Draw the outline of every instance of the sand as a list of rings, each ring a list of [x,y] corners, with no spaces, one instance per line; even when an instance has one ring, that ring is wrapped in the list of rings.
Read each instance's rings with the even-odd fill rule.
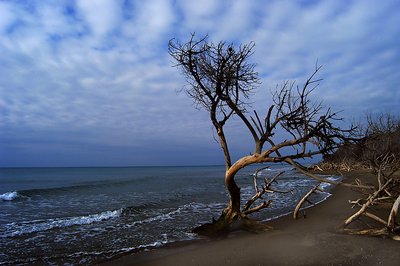
[[[150,266],[161,265],[203,265],[207,266],[214,265],[400,265],[400,242],[384,238],[348,235],[340,233],[337,229],[346,217],[355,211],[348,202],[349,199],[356,199],[359,195],[350,189],[342,186],[333,189],[331,198],[312,208],[306,210],[306,217],[295,221],[289,216],[283,217],[267,223],[273,226],[274,230],[259,234],[254,234],[243,232],[232,234],[227,238],[215,240],[191,241],[158,249],[125,256],[106,263],[104,265],[146,265]],[[345,181],[350,182],[356,177],[366,182],[373,182],[372,175],[366,172],[358,172],[348,173]]]

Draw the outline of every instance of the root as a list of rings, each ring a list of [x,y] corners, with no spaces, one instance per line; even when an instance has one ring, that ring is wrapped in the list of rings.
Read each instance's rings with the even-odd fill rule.
[[[273,228],[259,221],[251,219],[242,213],[239,213],[235,215],[226,216],[226,212],[225,211],[217,221],[213,219],[212,223],[207,223],[197,227],[191,231],[196,234],[213,238],[226,237],[230,233],[236,231],[245,231],[255,233],[259,233],[271,230]]]

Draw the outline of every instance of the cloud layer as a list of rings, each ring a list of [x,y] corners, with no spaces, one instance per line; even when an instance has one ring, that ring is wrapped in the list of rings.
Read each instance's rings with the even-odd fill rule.
[[[172,37],[185,41],[191,32],[209,35],[213,41],[225,40],[237,43],[254,41],[256,46],[253,58],[263,82],[255,101],[269,104],[269,90],[286,79],[302,80],[312,71],[317,59],[324,67],[320,77],[325,79],[315,97],[337,110],[344,110],[343,115],[347,118],[357,118],[369,111],[399,113],[400,91],[400,49],[398,45],[400,34],[400,18],[396,12],[400,7],[398,1],[347,1],[212,1],[163,0],[141,1],[103,0],[47,1],[0,1],[0,8],[0,131],[0,166],[47,165],[75,165],[202,164],[223,162],[213,138],[210,124],[206,113],[194,109],[186,95],[177,92],[186,83],[167,54],[167,43]],[[251,150],[233,141],[240,154]],[[232,139],[237,140],[242,134],[232,132]]]

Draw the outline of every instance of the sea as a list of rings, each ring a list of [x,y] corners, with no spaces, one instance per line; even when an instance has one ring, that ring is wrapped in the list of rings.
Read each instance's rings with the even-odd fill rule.
[[[48,168],[0,168],[0,265],[16,264],[21,265],[87,265],[100,263],[124,255],[159,248],[169,243],[199,239],[191,230],[195,227],[218,218],[228,202],[228,196],[224,184],[225,166],[183,166],[181,167],[126,167]],[[273,200],[271,206],[252,216],[256,219],[267,221],[291,213],[299,199],[309,190],[316,185],[316,181],[302,175],[289,166],[281,164],[272,164],[258,174],[258,181],[261,186],[264,178],[270,178],[280,172],[285,171],[272,186],[278,190],[292,190],[288,193],[268,193],[265,198]],[[236,179],[241,189],[243,202],[255,193],[253,181],[257,167],[249,167],[238,172]],[[314,194],[310,201],[315,205],[330,196],[331,185],[324,183],[320,187],[325,191]],[[332,175],[331,180],[339,178]]]

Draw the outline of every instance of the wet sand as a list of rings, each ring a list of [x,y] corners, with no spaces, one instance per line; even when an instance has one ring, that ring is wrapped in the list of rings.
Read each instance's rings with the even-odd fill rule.
[[[104,265],[145,265],[149,266],[160,265],[250,265],[400,265],[400,241],[373,237],[347,235],[340,233],[337,229],[346,217],[355,212],[347,200],[358,198],[359,194],[346,187],[340,186],[332,190],[333,195],[324,202],[312,208],[306,210],[306,217],[294,221],[291,216],[282,217],[268,223],[273,226],[274,230],[259,234],[254,234],[243,232],[234,233],[227,238],[216,240],[190,241],[153,250],[125,256],[106,263]],[[366,171],[347,173],[344,182],[351,182],[355,178],[359,178],[365,183],[374,183],[374,177]]]

